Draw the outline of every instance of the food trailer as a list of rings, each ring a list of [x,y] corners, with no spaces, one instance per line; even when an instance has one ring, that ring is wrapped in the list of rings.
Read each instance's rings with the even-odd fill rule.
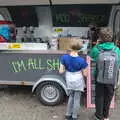
[[[57,0],[27,0],[23,1],[19,0],[0,0],[0,19],[4,24],[0,26],[11,27],[10,25],[14,26],[12,28],[14,32],[10,32],[10,36],[12,35],[11,39],[8,38],[6,42],[0,42],[0,85],[21,85],[32,86],[32,92],[36,94],[41,102],[45,105],[56,105],[60,103],[64,100],[64,96],[67,95],[66,85],[65,80],[64,74],[60,75],[58,71],[60,62],[59,61],[61,55],[65,54],[67,49],[69,48],[70,42],[76,42],[73,40],[79,39],[83,44],[83,54],[80,54],[90,63],[90,60],[86,52],[88,48],[89,41],[86,33],[88,29],[88,25],[93,19],[96,23],[99,19],[99,24],[102,26],[111,26],[114,30],[115,37],[119,31],[118,25],[120,25],[119,18],[120,7],[118,4],[118,0],[114,0],[114,3],[110,1],[104,0],[102,2],[98,0],[91,0],[90,4],[88,0],[74,0],[74,2],[70,0],[66,1],[62,0],[61,1]],[[88,81],[91,79],[90,70],[90,64],[88,69],[89,69]],[[91,88],[87,89],[89,94],[90,89]],[[4,34],[0,34],[1,36]]]

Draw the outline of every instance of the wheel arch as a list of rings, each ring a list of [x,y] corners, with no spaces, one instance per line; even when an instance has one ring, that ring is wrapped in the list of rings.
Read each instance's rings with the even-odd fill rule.
[[[63,89],[66,95],[68,95],[68,94],[65,81],[63,78],[57,75],[46,75],[42,76],[33,86],[32,89],[32,93],[34,93],[38,85],[44,82],[48,82],[46,81],[50,82],[48,81],[54,82],[60,85]]]

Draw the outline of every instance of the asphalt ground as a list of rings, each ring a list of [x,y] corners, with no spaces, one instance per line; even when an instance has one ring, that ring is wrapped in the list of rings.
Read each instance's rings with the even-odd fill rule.
[[[11,86],[13,87],[8,87],[0,88],[0,120],[64,120],[64,117],[66,108],[67,98],[63,104],[57,106],[51,107],[46,106],[42,105],[36,97],[36,96],[31,93],[31,87],[21,87]],[[116,105],[115,109],[111,109],[110,112],[110,120],[120,120],[120,100],[119,96],[117,97],[116,98]],[[89,120],[89,118],[93,115],[95,110],[93,109],[86,109],[82,104],[79,115],[79,119],[77,120]]]

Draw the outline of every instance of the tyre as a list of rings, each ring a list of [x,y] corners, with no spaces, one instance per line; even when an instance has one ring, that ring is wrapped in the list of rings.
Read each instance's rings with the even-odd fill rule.
[[[57,105],[63,102],[65,94],[65,93],[62,87],[57,83],[51,81],[49,82],[42,82],[41,85],[40,83],[36,89],[36,94],[41,103],[48,106],[52,106]]]

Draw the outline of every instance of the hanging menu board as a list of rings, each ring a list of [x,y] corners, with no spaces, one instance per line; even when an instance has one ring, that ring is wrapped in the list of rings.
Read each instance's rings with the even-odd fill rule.
[[[109,17],[112,5],[111,4],[107,5],[109,4],[96,4],[92,5],[90,4],[88,5],[69,5],[53,6],[52,8],[53,24],[53,26],[64,27],[88,27],[89,23],[93,22],[99,25],[100,26],[104,26],[108,25]]]
[[[38,27],[38,21],[36,9],[34,6],[9,6],[11,7],[7,7],[8,11],[9,11],[13,21],[13,24],[14,22],[16,26],[19,27],[27,26],[27,27],[31,26]]]

